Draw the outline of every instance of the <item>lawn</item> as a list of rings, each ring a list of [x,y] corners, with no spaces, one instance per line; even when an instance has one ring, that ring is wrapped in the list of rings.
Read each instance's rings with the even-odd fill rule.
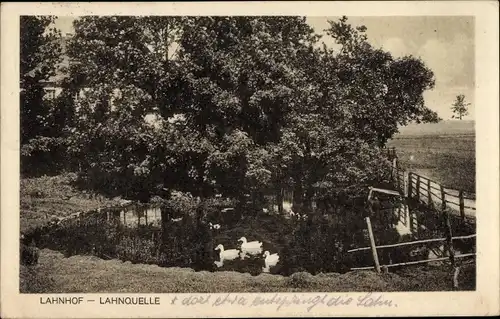
[[[116,205],[118,200],[110,200],[98,195],[79,190],[73,185],[73,181],[77,178],[75,174],[64,174],[55,176],[46,176],[34,178],[22,178],[20,182],[20,227],[22,232],[26,232],[34,228],[42,225],[48,223],[51,219],[65,217],[77,212],[87,211],[108,205]]]

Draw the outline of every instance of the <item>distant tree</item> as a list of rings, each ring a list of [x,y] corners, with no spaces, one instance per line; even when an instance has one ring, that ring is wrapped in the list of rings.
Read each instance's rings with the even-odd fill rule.
[[[452,116],[453,119],[457,119],[462,120],[463,117],[469,114],[468,112],[468,108],[470,105],[470,103],[465,102],[465,96],[462,94],[456,96],[456,99],[454,103],[451,108],[454,114]]]

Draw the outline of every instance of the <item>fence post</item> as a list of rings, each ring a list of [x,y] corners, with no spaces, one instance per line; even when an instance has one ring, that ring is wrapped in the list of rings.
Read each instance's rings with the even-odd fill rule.
[[[409,172],[408,175],[408,198],[412,198],[412,172]]]
[[[416,219],[416,214],[412,213],[414,214],[409,214],[410,222],[410,230],[412,234],[417,234],[418,230]]]
[[[394,169],[395,169],[396,176],[396,180],[398,191],[402,191],[404,192],[402,187],[401,186],[401,182],[400,177],[399,170],[397,166],[397,163]]]
[[[464,201],[464,197],[463,192],[461,189],[459,192],[459,201],[460,213],[462,221],[465,221],[465,216]]]
[[[419,203],[420,201],[420,175],[415,175],[417,176],[416,185],[416,198]]]
[[[427,179],[427,193],[428,205],[432,207],[433,205],[431,193],[431,183],[430,179]]]
[[[441,184],[440,186],[441,196],[441,209],[443,212],[446,210],[446,206],[445,193],[444,188]]]
[[[456,270],[455,261],[455,256],[452,237],[452,231],[449,212],[445,211],[444,212],[446,231],[446,236],[450,262],[452,267],[452,269]],[[453,287],[455,287],[455,282],[453,282]]]
[[[404,193],[403,188],[401,186],[401,181],[399,175],[399,171],[400,170],[396,169],[396,185],[398,189],[401,193]]]
[[[380,273],[380,265],[379,261],[373,233],[371,225],[370,218],[368,217],[365,218],[367,224],[367,228],[369,233],[370,243],[371,248],[374,261],[375,267],[377,273]]]

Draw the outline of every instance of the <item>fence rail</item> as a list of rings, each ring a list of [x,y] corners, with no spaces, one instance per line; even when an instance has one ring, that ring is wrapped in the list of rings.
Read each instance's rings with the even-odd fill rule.
[[[419,264],[440,261],[444,261],[449,259],[449,257],[439,257],[441,258],[430,259],[415,261],[406,262],[393,264],[385,265],[383,266],[390,268],[390,267],[403,266]],[[462,258],[474,256],[477,254],[475,253],[469,253],[465,254],[455,255],[454,258]],[[374,266],[368,266],[366,267],[361,267],[351,268],[351,270],[367,270],[374,269]]]
[[[374,236],[371,224],[370,217],[366,217],[365,219],[370,239],[370,247],[364,247],[348,250],[348,253],[359,251],[371,250],[374,266],[358,267],[351,268],[351,270],[369,270],[373,269],[377,272],[381,272],[381,268],[389,268],[393,267],[414,265],[432,262],[449,260],[456,272],[458,269],[455,260],[468,257],[475,257],[477,252],[472,252],[459,254],[455,254],[453,243],[454,240],[460,240],[476,238],[476,234],[453,237],[449,225],[449,219],[447,218],[448,225],[447,236],[444,238],[434,238],[386,245],[377,246],[375,242],[375,236]],[[449,256],[444,257],[430,258],[414,261],[409,261],[392,264],[381,265],[378,256],[378,250],[384,248],[390,248],[428,243],[432,242],[446,242],[447,249]],[[454,288],[458,288],[458,284],[454,276]]]
[[[383,248],[388,248],[405,246],[418,244],[444,241],[449,240],[446,238],[430,238],[432,239],[427,239],[408,242],[386,245],[374,246],[378,249]],[[458,236],[452,237],[451,240],[468,239],[477,237],[476,236],[476,234],[470,234],[472,235]],[[370,247],[361,247],[363,248],[358,248],[350,250],[348,250],[348,253],[358,251],[369,250],[372,248]]]
[[[397,160],[395,160],[391,170],[394,183],[401,193],[405,194],[410,199],[415,200],[422,204],[435,207],[442,209],[448,209],[453,214],[460,214],[462,221],[471,220],[475,220],[475,213],[476,209],[475,194],[468,195],[462,190],[458,190],[445,187],[436,181],[424,176],[411,172],[405,171],[397,166]]]
[[[370,246],[352,249],[347,251],[349,253],[371,250],[374,266],[350,268],[352,270],[365,270],[374,269],[379,273],[382,267],[386,268],[420,264],[436,261],[440,261],[449,260],[452,266],[455,270],[454,285],[456,289],[458,285],[456,275],[459,268],[454,261],[457,259],[476,256],[476,252],[466,252],[456,255],[453,245],[453,240],[461,240],[475,238],[476,234],[453,237],[452,232],[451,214],[459,214],[464,223],[470,216],[475,222],[475,194],[469,196],[465,195],[463,190],[457,190],[446,188],[441,184],[429,178],[417,174],[413,172],[406,171],[398,167],[396,150],[394,148],[387,151],[387,156],[392,161],[391,172],[391,180],[405,200],[405,207],[409,208],[416,203],[425,205],[428,209],[424,209],[425,213],[442,215],[444,217],[443,232],[445,237],[439,238],[422,239],[407,242],[383,245],[376,246],[375,237],[372,230],[370,217],[365,218],[370,239]],[[433,242],[444,242],[448,256],[414,261],[409,261],[386,265],[381,266],[378,257],[378,250],[382,249],[421,244]],[[417,239],[418,228],[410,227],[412,238]],[[415,215],[410,212],[410,216]],[[419,221],[413,220],[419,224]]]

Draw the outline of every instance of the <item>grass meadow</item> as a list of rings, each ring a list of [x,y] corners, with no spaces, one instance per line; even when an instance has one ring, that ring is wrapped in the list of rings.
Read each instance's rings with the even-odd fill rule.
[[[472,193],[476,193],[476,166],[475,145],[474,122],[467,121],[464,123],[452,123],[457,121],[446,121],[442,123],[422,125],[422,129],[418,130],[419,126],[415,125],[410,129],[406,128],[388,143],[388,147],[395,147],[396,149],[401,167],[405,169],[427,177],[440,183],[447,188],[459,189]]]

